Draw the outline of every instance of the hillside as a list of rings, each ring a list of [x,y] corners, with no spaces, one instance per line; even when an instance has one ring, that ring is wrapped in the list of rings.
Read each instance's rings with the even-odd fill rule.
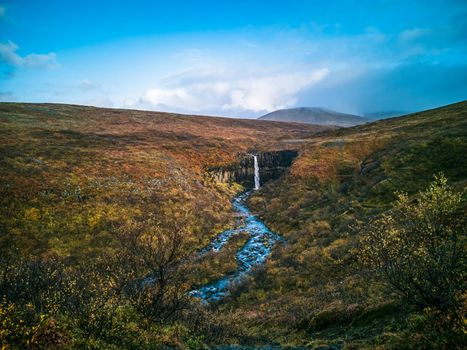
[[[413,198],[433,180],[433,175],[443,172],[455,189],[462,191],[467,184],[467,101],[398,118],[388,119],[347,129],[341,129],[310,138],[287,175],[277,182],[268,184],[250,200],[250,204],[273,230],[284,235],[288,243],[277,250],[264,269],[230,301],[241,308],[245,315],[253,315],[247,322],[258,326],[249,333],[275,334],[275,339],[288,339],[289,344],[303,345],[302,339],[311,339],[309,345],[336,344],[343,341],[348,349],[377,348],[388,349],[415,348],[435,347],[439,345],[422,345],[421,341],[437,341],[423,333],[431,326],[426,317],[401,301],[398,296],[385,289],[383,283],[371,279],[359,268],[355,256],[358,238],[358,226],[362,225],[389,209],[397,191],[407,192]],[[466,204],[464,191],[464,209],[462,216],[466,216]],[[414,322],[417,317],[426,321]]]
[[[371,120],[366,118],[354,115],[342,113],[326,109],[315,107],[303,107],[299,108],[295,108],[278,110],[267,114],[258,118],[258,119],[263,120],[294,122],[319,125],[333,125],[345,127],[348,127],[360,124],[363,124]]]
[[[0,320],[6,329],[3,334],[13,341],[50,342],[55,348],[132,349],[205,349],[216,345],[237,344],[258,347],[276,345],[289,349],[386,349],[435,348],[440,344],[430,337],[436,324],[427,314],[405,303],[380,280],[373,278],[357,262],[359,228],[390,209],[398,191],[406,192],[413,200],[441,171],[457,191],[467,186],[467,101],[432,110],[347,128],[339,128],[259,120],[246,120],[50,104],[0,103],[0,293],[9,297],[0,303]],[[273,231],[285,239],[274,246],[265,264],[257,268],[240,284],[234,286],[229,296],[208,307],[189,296],[188,292],[237,270],[236,253],[250,238],[243,229],[221,249],[197,258],[197,252],[221,232],[229,231],[245,215],[233,215],[231,199],[244,188],[235,183],[222,183],[206,175],[209,168],[233,165],[240,153],[292,149],[299,154],[281,178],[266,183],[248,199],[248,207]],[[457,340],[449,334],[440,339],[450,349]],[[151,285],[156,275],[163,283]],[[136,280],[148,288],[137,288]],[[465,217],[465,192],[462,213]]]
[[[129,208],[126,202],[125,192],[155,186],[160,195],[179,196],[189,205],[195,203],[193,195],[203,198],[204,210],[213,212],[222,216],[229,205],[229,195],[221,191],[213,191],[211,185],[203,184],[205,168],[232,163],[238,155],[252,149],[285,149],[298,146],[289,140],[302,139],[326,128],[318,126],[305,127],[291,124],[263,121],[181,115],[164,113],[108,109],[71,105],[0,103],[0,166],[2,226],[12,233],[11,220],[16,220],[15,226],[18,231],[25,224],[24,219],[18,220],[26,209],[39,208],[41,212],[49,210],[50,216],[62,215],[64,237],[74,242],[66,242],[57,236],[63,234],[55,229],[48,233],[24,236],[16,242],[35,254],[55,254],[69,256],[87,254],[100,247],[101,242],[105,247],[108,232],[97,224],[88,228],[95,232],[92,245],[82,240],[87,230],[65,219],[82,211],[93,212],[103,221],[109,220],[101,216],[113,205],[103,202],[110,196],[115,203],[116,221],[120,215],[131,216],[136,207]],[[219,223],[210,216],[199,230],[210,231]],[[64,204],[68,200],[76,200],[76,213]],[[61,192],[88,192],[69,195],[60,202]],[[10,235],[0,237],[1,242],[8,244]],[[90,199],[81,204],[80,195]],[[204,220],[198,214],[195,219]],[[225,216],[219,220],[225,224]],[[83,233],[71,234],[77,230]],[[47,196],[39,195],[46,192]]]

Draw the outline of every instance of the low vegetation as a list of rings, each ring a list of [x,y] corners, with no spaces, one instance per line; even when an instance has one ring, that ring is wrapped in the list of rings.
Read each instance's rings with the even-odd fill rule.
[[[5,349],[40,348],[87,349],[202,349],[218,344],[279,345],[287,347],[367,349],[436,348],[452,349],[465,347],[465,245],[467,102],[434,110],[347,129],[321,132],[322,128],[294,124],[172,115],[135,111],[122,111],[60,105],[0,104],[0,254],[0,341]],[[300,145],[300,155],[284,177],[267,184],[250,199],[250,207],[259,214],[270,228],[284,236],[286,242],[276,245],[269,260],[222,301],[206,307],[186,292],[235,269],[234,252],[248,238],[241,233],[234,238],[223,253],[194,258],[199,248],[207,244],[214,235],[234,223],[229,202],[240,186],[214,183],[203,170],[232,162],[238,153],[252,149],[278,149]]]
[[[454,192],[448,187],[446,178],[442,175],[437,177],[427,190],[421,194],[414,204],[406,194],[399,194],[394,209],[364,227],[359,249],[362,262],[377,273],[410,303],[422,309],[429,308],[456,318],[459,314],[462,303],[462,293],[467,289],[465,276],[467,257],[464,251],[466,244],[465,220],[460,209],[463,194]]]
[[[360,237],[373,219],[397,209],[398,193],[403,193],[409,202],[417,199],[433,180],[435,175],[443,172],[456,194],[453,198],[461,198],[456,212],[449,217],[465,218],[465,193],[467,166],[464,153],[467,148],[466,102],[442,108],[347,129],[338,130],[314,137],[302,150],[301,156],[295,161],[288,174],[277,182],[268,184],[250,200],[250,206],[262,216],[269,227],[285,236],[288,244],[277,248],[266,267],[232,303],[250,315],[254,309],[257,327],[251,329],[254,334],[274,334],[276,341],[292,345],[316,347],[344,342],[347,348],[376,348],[391,349],[427,347],[420,339],[429,338],[440,343],[433,343],[427,348],[462,348],[463,344],[459,339],[433,332],[430,325],[436,324],[430,312],[420,311],[406,303],[394,289],[388,288],[385,279],[376,279],[360,261]],[[465,243],[458,242],[461,251],[465,254]],[[465,292],[465,285],[460,285],[458,291]]]

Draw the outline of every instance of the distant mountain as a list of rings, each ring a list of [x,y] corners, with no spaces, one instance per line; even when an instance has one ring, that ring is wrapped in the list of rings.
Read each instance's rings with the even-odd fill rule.
[[[397,117],[409,114],[412,112],[404,111],[376,111],[374,112],[368,112],[363,114],[363,116],[369,119],[373,120],[384,119],[393,117]]]
[[[269,113],[258,118],[258,119],[265,120],[291,122],[296,122],[320,125],[333,125],[347,127],[365,123],[371,121],[370,119],[355,115],[347,114],[316,107],[299,107],[301,108],[282,109]]]

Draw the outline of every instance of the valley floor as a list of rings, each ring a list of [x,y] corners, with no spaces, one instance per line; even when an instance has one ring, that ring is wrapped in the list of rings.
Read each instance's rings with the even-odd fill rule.
[[[454,315],[412,305],[383,279],[361,263],[362,238],[375,219],[394,213],[399,191],[407,195],[407,206],[419,202],[436,177],[447,178],[449,188],[461,198],[456,217],[465,221],[467,173],[467,101],[450,106],[344,129],[335,129],[290,123],[216,118],[50,104],[0,103],[0,342],[8,349],[24,348],[103,349],[210,349],[244,349],[238,343],[256,349],[457,349],[466,347],[465,326],[447,326],[446,319],[464,319],[465,297],[460,299],[461,311]],[[280,179],[267,182],[244,202],[230,202],[245,189],[239,184],[218,182],[208,175],[208,169],[236,166],[239,155],[254,151],[270,151],[282,149],[297,150],[298,156]],[[203,297],[211,298],[203,286],[211,286],[224,276],[238,276],[243,269],[242,282],[206,305],[188,293],[197,289]],[[221,246],[200,256],[199,251],[229,229],[237,232]],[[237,255],[253,244],[262,253],[240,260]],[[160,281],[144,288],[138,287],[149,275]],[[455,291],[465,296],[465,277]],[[286,243],[278,243],[273,231],[283,237]],[[238,220],[246,220],[244,228],[236,226]],[[247,215],[241,219],[234,210]],[[464,234],[459,240],[465,249]]]

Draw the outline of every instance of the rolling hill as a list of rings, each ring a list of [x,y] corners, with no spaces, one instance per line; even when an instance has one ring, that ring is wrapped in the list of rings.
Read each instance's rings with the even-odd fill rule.
[[[299,108],[295,108],[278,110],[259,117],[258,119],[263,120],[293,122],[310,124],[321,125],[334,125],[344,127],[348,127],[360,124],[363,124],[370,121],[369,119],[355,115],[347,114],[316,107],[301,107]]]
[[[10,299],[0,302],[9,337],[37,341],[49,339],[63,343],[63,348],[181,348],[206,349],[215,345],[236,344],[254,347],[270,346],[292,349],[373,349],[454,348],[460,341],[444,331],[426,312],[407,304],[380,280],[372,278],[358,263],[359,227],[390,210],[397,191],[405,192],[413,201],[438,173],[443,173],[455,190],[463,191],[467,183],[467,105],[466,101],[448,106],[347,128],[338,128],[261,120],[245,120],[51,104],[0,103],[0,288]],[[240,218],[232,215],[231,198],[242,189],[238,184],[217,182],[206,175],[206,168],[233,164],[238,154],[253,150],[296,150],[299,154],[281,178],[267,183],[250,197],[247,205],[272,230],[284,238],[283,243],[275,245],[268,260],[231,291],[230,296],[207,308],[194,301],[167,319],[159,319],[160,310],[154,298],[130,299],[122,281],[146,280],[150,269],[143,263],[171,259],[170,249],[150,249],[145,254],[120,255],[133,241],[122,239],[136,232],[144,243],[153,231],[165,239],[149,241],[150,247],[165,247],[174,241],[163,236],[163,228],[183,234],[183,279],[170,286],[170,293],[184,293],[194,285],[206,283],[236,269],[236,252],[250,237],[243,231],[227,243],[226,249],[191,263],[188,258]],[[465,216],[466,202],[464,193],[463,210],[459,214]],[[151,319],[145,312],[156,309]]]
[[[106,210],[105,197],[112,196],[120,204],[116,206],[128,217],[132,216],[124,197],[129,188],[146,188],[154,185],[160,195],[184,198],[187,207],[194,203],[200,198],[206,198],[206,210],[222,213],[230,204],[228,192],[214,191],[204,184],[206,168],[233,163],[239,154],[252,149],[259,150],[289,149],[298,147],[294,140],[305,138],[318,131],[327,130],[322,126],[302,126],[277,122],[196,116],[128,110],[107,109],[83,106],[52,104],[0,103],[0,182],[6,185],[1,187],[1,214],[4,219],[23,215],[21,210],[14,210],[15,206],[34,201],[38,203],[26,207],[49,207],[54,216],[62,214],[71,223],[70,215],[77,215],[85,206],[80,205],[79,194],[66,200],[76,200],[76,213],[63,207],[54,207],[56,201],[49,202],[39,194],[44,191],[54,193],[61,199],[61,193],[72,191],[87,192],[86,196],[94,200],[85,202],[89,205],[88,210],[101,204],[101,209]],[[47,234],[25,235],[16,242],[29,252],[40,255],[81,256],[106,247],[106,233],[95,226],[94,245],[89,245],[80,234],[71,234],[79,229],[63,222],[68,243],[58,238],[62,233],[54,231]],[[202,224],[204,232],[211,232],[218,222],[225,221],[225,217],[218,220],[211,217]],[[0,237],[0,242],[9,243],[9,235]],[[225,206],[222,210],[218,205]]]
[[[299,345],[305,334],[312,340],[309,345],[313,350],[323,344],[340,348],[339,342],[344,342],[348,349],[362,349],[439,348],[434,342],[444,338],[438,333],[427,334],[425,329],[430,329],[435,321],[422,312],[406,304],[395,294],[388,291],[380,281],[371,279],[360,269],[356,259],[358,251],[359,227],[389,211],[398,192],[407,193],[413,201],[426,188],[437,174],[443,173],[454,188],[461,192],[465,190],[467,183],[467,101],[405,116],[327,132],[308,139],[287,175],[276,182],[267,185],[250,199],[250,205],[265,221],[268,227],[283,234],[288,243],[280,248],[250,285],[237,294],[233,302],[238,305],[240,300],[244,314],[254,314],[258,327],[250,333],[258,332],[267,323],[270,328],[269,332],[278,338],[294,336]],[[458,214],[466,217],[467,204],[464,191],[463,212]],[[451,347],[462,348],[458,340],[452,340]],[[414,318],[424,319],[424,323],[414,324]],[[425,337],[425,346],[417,342]]]

